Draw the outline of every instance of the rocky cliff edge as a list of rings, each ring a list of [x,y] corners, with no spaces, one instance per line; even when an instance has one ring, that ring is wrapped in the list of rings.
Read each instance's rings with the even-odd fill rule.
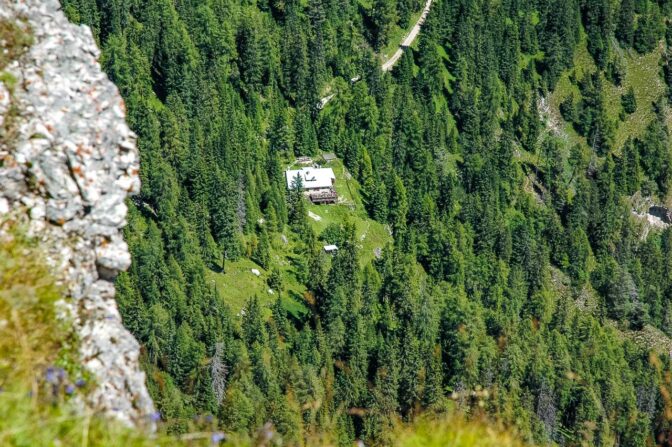
[[[145,376],[139,366],[139,344],[124,327],[115,301],[114,276],[129,267],[131,259],[121,232],[127,212],[124,198],[139,191],[139,162],[134,135],[125,122],[125,107],[117,89],[101,70],[98,60],[99,53],[89,28],[70,24],[64,15],[57,0],[0,0],[0,173],[0,216],[10,216],[25,221],[29,233],[39,239],[66,294],[63,301],[77,333],[82,364],[94,376],[97,386],[88,397],[88,405],[94,409],[112,415],[129,424],[137,424],[147,419],[154,409],[145,385]]]

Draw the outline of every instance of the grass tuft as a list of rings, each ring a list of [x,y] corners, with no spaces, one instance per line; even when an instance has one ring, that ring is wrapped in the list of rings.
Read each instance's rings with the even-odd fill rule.
[[[90,382],[78,376],[78,367],[76,359],[76,343],[62,316],[58,314],[58,302],[61,298],[61,292],[36,241],[26,236],[19,227],[0,224],[0,446],[85,446],[90,447],[123,445],[127,447],[162,446],[189,446],[212,445],[211,433],[198,434],[188,441],[160,435],[152,436],[141,430],[133,430],[98,414],[83,409],[82,402]]]
[[[4,69],[9,63],[18,58],[32,45],[33,39],[31,32],[27,25],[6,19],[0,19],[0,48],[4,49],[0,53],[0,71]]]

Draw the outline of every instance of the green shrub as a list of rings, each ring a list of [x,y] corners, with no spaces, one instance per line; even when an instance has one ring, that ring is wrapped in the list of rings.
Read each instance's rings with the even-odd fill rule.
[[[3,42],[3,51],[0,52],[0,71],[4,69],[10,62],[21,56],[32,43],[33,39],[30,31],[27,26],[23,26],[13,21],[4,19],[0,19],[0,41]]]

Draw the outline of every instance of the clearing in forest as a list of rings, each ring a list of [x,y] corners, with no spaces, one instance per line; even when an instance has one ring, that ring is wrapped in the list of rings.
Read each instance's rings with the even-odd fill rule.
[[[226,262],[224,272],[207,271],[207,281],[217,289],[218,294],[225,300],[235,314],[239,314],[250,298],[256,295],[263,307],[273,302],[280,296],[282,304],[290,313],[298,316],[307,312],[304,296],[306,289],[299,280],[299,264],[303,261],[295,251],[299,244],[298,235],[288,232],[286,237],[279,236],[272,238],[270,251],[271,265],[277,268],[280,272],[283,290],[270,293],[269,278],[272,273],[245,256],[235,261]],[[318,205],[307,203],[309,222],[318,237],[329,225],[350,222],[355,224],[360,264],[364,265],[370,262],[392,239],[384,225],[369,218],[365,210],[360,194],[360,186],[352,177],[339,159],[334,159],[328,164],[334,171],[336,178],[335,187],[339,194],[339,203],[331,205]],[[259,270],[260,276],[251,273],[253,269]]]

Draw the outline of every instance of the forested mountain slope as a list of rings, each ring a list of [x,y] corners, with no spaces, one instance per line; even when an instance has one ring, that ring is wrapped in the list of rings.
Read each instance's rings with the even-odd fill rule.
[[[457,406],[466,412],[486,411],[515,426],[530,440],[563,444],[639,445],[662,440],[669,431],[661,385],[670,366],[668,352],[648,354],[649,345],[631,341],[643,328],[659,337],[657,346],[670,346],[672,233],[669,228],[642,234],[641,223],[632,213],[634,194],[664,204],[670,198],[670,101],[672,97],[671,0],[435,0],[419,38],[391,73],[382,73],[379,54],[402,29],[407,29],[421,8],[420,1],[396,0],[237,1],[233,0],[63,0],[65,10],[73,20],[91,25],[103,51],[103,67],[122,91],[141,154],[142,195],[132,205],[127,236],[134,261],[131,271],[118,277],[119,302],[126,325],[143,344],[145,366],[157,407],[178,432],[194,414],[216,414],[224,430],[249,432],[270,420],[288,442],[300,443],[309,433],[329,430],[343,446],[360,437],[373,444],[387,442],[393,420]],[[283,169],[298,155],[317,156],[324,151],[337,153],[359,186],[366,218],[389,226],[393,239],[377,258],[363,263],[357,231],[347,215],[325,230],[341,249],[332,259],[325,256],[301,193],[287,193]],[[284,282],[299,283],[306,312],[291,312],[284,296],[266,307],[267,297],[251,297],[242,314],[229,309],[227,293],[209,279],[241,260],[251,260],[273,275],[273,287],[281,291]],[[316,107],[326,90],[340,92],[323,110]],[[285,248],[274,244],[282,233],[290,240]]]

